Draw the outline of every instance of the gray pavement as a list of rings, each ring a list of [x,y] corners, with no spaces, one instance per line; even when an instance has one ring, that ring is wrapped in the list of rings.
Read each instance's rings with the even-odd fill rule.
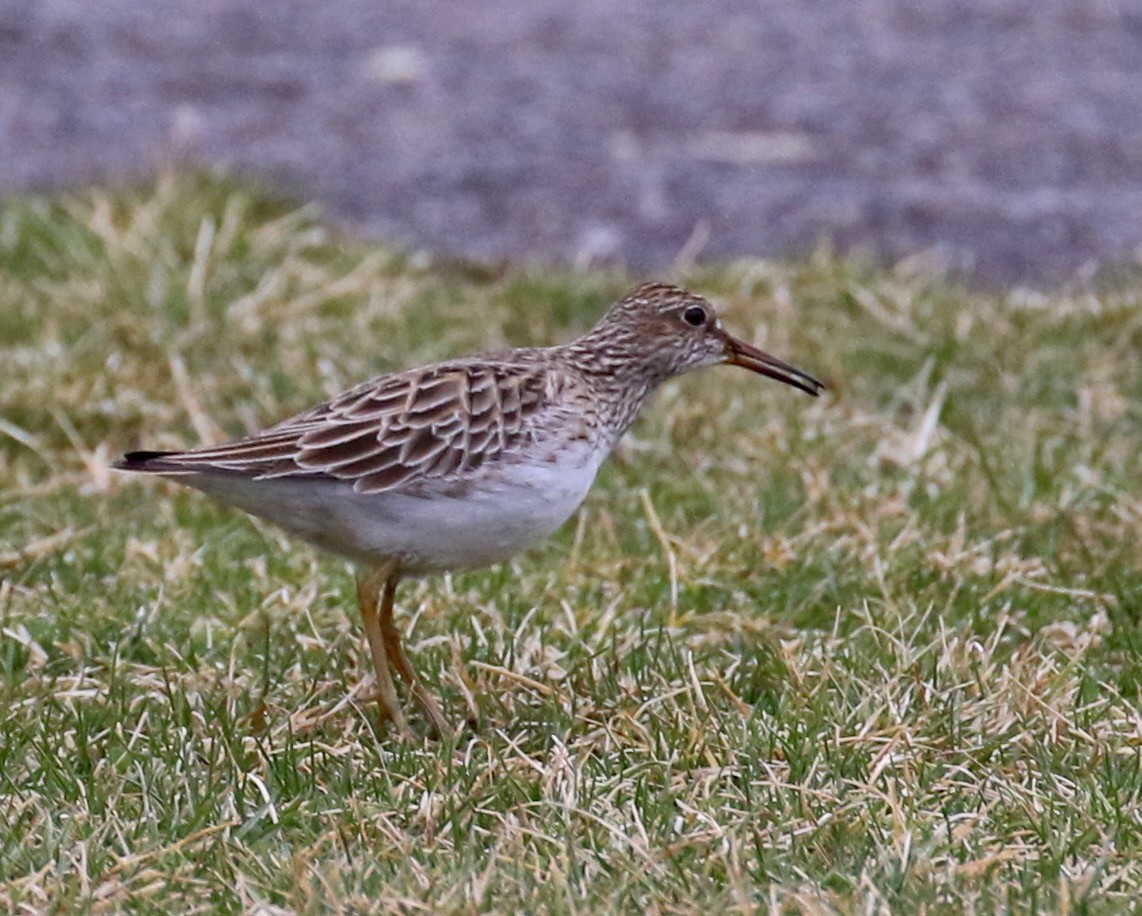
[[[621,261],[642,272],[670,264],[687,243],[705,259],[804,251],[824,235],[890,259],[921,252],[988,282],[1056,283],[1094,260],[1135,259],[1142,244],[1142,3],[1137,0],[715,0],[699,3],[506,0],[475,2],[351,0],[0,0],[0,194],[151,171],[175,155],[262,176],[376,236],[476,259],[526,258],[576,262]]]

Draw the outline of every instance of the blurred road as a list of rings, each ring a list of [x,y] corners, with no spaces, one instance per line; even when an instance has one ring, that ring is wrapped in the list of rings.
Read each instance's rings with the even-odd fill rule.
[[[1142,5],[1136,0],[710,0],[706,3],[405,0],[198,0],[0,0],[0,193],[149,171],[175,154],[264,176],[374,235],[477,259],[537,258],[584,262],[620,260],[644,272],[670,263],[687,242],[705,258],[803,251],[823,235],[894,258],[920,252],[990,282],[1054,283],[1094,259],[1135,258],[1142,243]]]

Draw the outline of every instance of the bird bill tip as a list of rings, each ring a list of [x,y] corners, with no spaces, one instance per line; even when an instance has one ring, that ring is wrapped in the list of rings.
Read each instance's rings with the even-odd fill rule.
[[[814,397],[818,396],[826,387],[822,382],[810,374],[753,346],[733,337],[727,337],[725,363],[738,366],[797,388]]]

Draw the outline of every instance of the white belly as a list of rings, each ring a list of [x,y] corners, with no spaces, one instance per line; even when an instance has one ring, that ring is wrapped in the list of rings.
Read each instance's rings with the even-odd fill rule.
[[[217,499],[275,523],[287,531],[328,550],[359,562],[376,563],[399,557],[406,572],[413,574],[452,569],[473,568],[500,562],[548,537],[576,511],[592,484],[602,455],[584,454],[582,462],[512,466],[509,473],[493,470],[477,478],[459,494],[446,490],[427,497],[396,492],[360,495],[348,483],[329,480],[279,478],[259,481],[226,476],[172,475],[173,480],[198,488]]]

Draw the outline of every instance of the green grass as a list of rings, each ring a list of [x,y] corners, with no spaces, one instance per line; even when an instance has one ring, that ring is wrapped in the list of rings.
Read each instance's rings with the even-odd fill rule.
[[[831,393],[816,401],[738,370],[719,369],[671,383],[606,468],[578,517],[546,545],[506,567],[403,585],[398,596],[413,661],[456,718],[473,722],[454,743],[399,742],[377,733],[348,567],[190,492],[109,472],[106,463],[131,446],[168,447],[232,435],[281,418],[374,373],[470,351],[564,340],[588,327],[633,277],[511,268],[499,275],[342,239],[313,213],[206,176],[168,175],[149,187],[10,202],[0,212],[0,878],[9,911],[227,909],[446,911],[1123,911],[1142,890],[1142,278],[1127,272],[1054,294],[971,292],[945,279],[817,255],[803,263],[741,262],[675,277],[718,301],[731,328],[829,380]]]

